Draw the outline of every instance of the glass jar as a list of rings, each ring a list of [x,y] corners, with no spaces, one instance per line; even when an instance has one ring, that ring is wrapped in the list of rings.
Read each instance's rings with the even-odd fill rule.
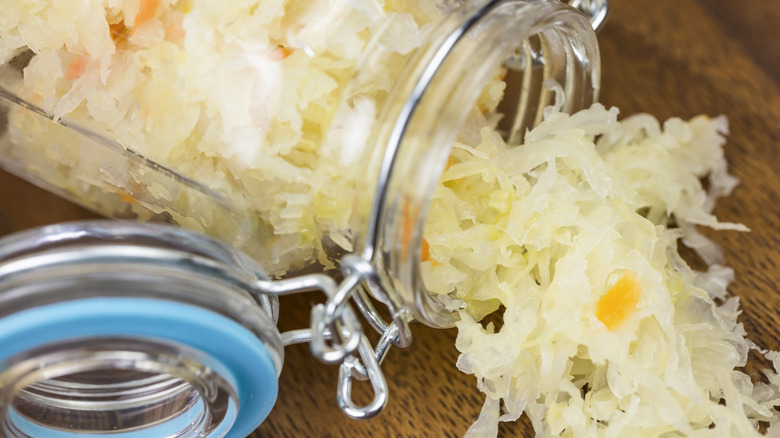
[[[244,279],[240,286],[263,304],[253,318],[273,320],[275,295],[312,290],[324,292],[327,300],[313,309],[310,328],[273,336],[250,329],[274,358],[268,337],[279,336],[282,344],[310,341],[314,355],[327,362],[340,362],[339,403],[347,414],[358,419],[375,415],[386,403],[386,389],[379,366],[390,345],[407,346],[412,341],[408,323],[414,319],[434,327],[452,327],[456,317],[426,292],[419,270],[427,202],[447,162],[452,142],[492,123],[510,143],[519,144],[527,128],[539,122],[549,105],[570,112],[589,106],[597,97],[600,77],[598,48],[591,22],[577,10],[556,0],[451,0],[363,2],[237,2],[231,7],[195,0],[141,0],[114,5],[47,3],[10,13],[0,30],[0,166],[109,217],[169,223],[210,234],[249,255],[261,265],[245,271],[231,266],[236,259],[205,258],[227,264],[216,269],[218,281]],[[152,363],[174,350],[184,359],[203,353],[204,346],[163,336],[151,346]],[[152,367],[139,379],[168,379],[170,374],[201,393],[202,386],[178,368]],[[370,379],[376,395],[369,405],[357,406],[350,399],[351,380]],[[214,352],[202,370],[215,370],[227,399],[237,391]],[[354,305],[382,336],[375,349],[370,346],[355,317]],[[144,228],[125,232],[162,246],[176,235]],[[577,1],[571,3],[590,13],[595,25],[604,19],[605,1]],[[43,387],[69,387],[71,372],[65,369]],[[54,354],[69,354],[73,346],[64,339],[53,339]],[[160,289],[151,282],[132,288],[146,291],[137,299],[149,299]],[[129,351],[142,352],[132,333],[120,333]],[[84,377],[90,379],[115,362],[98,362]],[[312,270],[333,270],[340,283],[320,274],[302,274]],[[388,308],[391,321],[385,322],[374,307],[378,303]],[[135,387],[135,375],[110,385]],[[92,272],[77,259],[72,274]],[[11,399],[35,379],[16,384]],[[110,350],[104,339],[98,339],[94,351]],[[186,237],[182,253],[193,253]],[[98,286],[118,283],[104,277]],[[37,254],[34,244],[24,251]]]
[[[230,7],[204,0],[136,0],[106,4],[97,0],[72,7],[67,1],[13,7],[0,31],[1,166],[109,217],[173,223],[216,236],[254,256],[275,277],[317,266],[334,269],[342,253],[361,252],[385,157],[399,150],[395,172],[409,187],[390,181],[390,191],[411,191],[406,210],[388,199],[384,214],[423,218],[421,206],[443,167],[451,145],[472,110],[504,114],[499,128],[515,141],[541,117],[542,109],[554,102],[554,93],[543,85],[549,78],[564,87],[563,110],[572,111],[589,105],[596,95],[599,77],[597,42],[583,17],[557,1],[371,1],[360,7],[351,1],[234,1]]]

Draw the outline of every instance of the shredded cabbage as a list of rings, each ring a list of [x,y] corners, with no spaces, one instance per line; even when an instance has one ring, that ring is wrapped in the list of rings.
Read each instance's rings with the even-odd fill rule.
[[[465,435],[469,437],[496,436],[498,421],[514,421],[527,414],[538,436],[612,437],[659,436],[755,436],[759,423],[776,432],[780,391],[777,371],[766,371],[767,382],[753,382],[740,370],[753,348],[738,320],[739,299],[725,293],[734,271],[722,265],[717,246],[697,231],[696,226],[747,231],[743,225],[718,221],[712,214],[715,199],[732,191],[736,180],[728,174],[722,146],[727,128],[726,118],[697,117],[687,122],[673,118],[662,125],[650,115],[637,115],[618,121],[618,111],[598,104],[572,115],[551,112],[543,123],[527,134],[523,146],[508,147],[495,130],[483,126],[478,144],[458,144],[435,192],[425,229],[424,276],[426,286],[447,303],[461,302],[457,341],[459,370],[474,375],[486,399],[480,416]],[[680,240],[690,246],[710,264],[706,273],[694,272],[677,252]],[[777,352],[766,356],[777,363]]]
[[[0,67],[26,51],[34,53],[19,81],[10,83],[0,70],[0,84],[57,118],[65,118],[109,137],[125,147],[231,198],[238,211],[254,212],[263,225],[246,239],[267,246],[252,255],[262,259],[270,274],[278,275],[316,263],[334,267],[322,244],[324,237],[346,250],[351,250],[350,223],[357,182],[365,174],[357,162],[363,154],[369,129],[376,123],[377,104],[369,98],[387,95],[396,80],[389,72],[425,40],[425,34],[442,17],[437,0],[418,2],[390,0],[232,0],[228,2],[208,0],[5,0],[0,18]],[[53,143],[63,134],[54,128],[30,121],[30,113],[9,114],[11,135],[20,148]],[[370,89],[359,89],[360,97],[344,95],[360,60],[371,43],[383,48],[389,55],[364,68],[373,78]],[[63,148],[64,159],[78,163],[79,150]],[[344,111],[336,116],[340,102],[349,102]],[[75,167],[70,179],[83,179]]]

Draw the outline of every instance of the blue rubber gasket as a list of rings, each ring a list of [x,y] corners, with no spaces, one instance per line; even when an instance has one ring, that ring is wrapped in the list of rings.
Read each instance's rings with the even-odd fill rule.
[[[278,374],[268,349],[257,336],[236,322],[222,315],[196,306],[170,301],[145,298],[110,298],[106,297],[75,300],[28,309],[0,319],[0,363],[24,351],[65,341],[95,337],[117,336],[154,338],[183,344],[201,352],[209,357],[210,365],[236,389],[239,407],[236,419],[226,438],[245,438],[270,414],[278,393]],[[113,434],[116,438],[128,436],[135,438],[140,435]]]

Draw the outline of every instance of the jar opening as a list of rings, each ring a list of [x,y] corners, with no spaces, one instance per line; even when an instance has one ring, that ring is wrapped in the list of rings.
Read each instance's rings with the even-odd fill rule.
[[[598,47],[594,31],[586,18],[578,11],[557,1],[517,1],[474,2],[453,15],[455,22],[445,23],[443,35],[439,39],[433,38],[430,53],[419,57],[420,67],[415,76],[424,86],[398,95],[411,96],[403,107],[388,110],[389,120],[398,120],[394,131],[378,138],[397,142],[392,171],[388,175],[386,195],[381,213],[378,261],[388,279],[416,319],[435,327],[450,327],[456,321],[457,315],[433,298],[422,278],[420,266],[424,243],[423,232],[433,191],[447,166],[453,145],[458,142],[479,141],[483,128],[489,127],[504,137],[509,144],[520,144],[526,130],[541,122],[546,108],[555,104],[561,111],[570,113],[589,106],[596,100],[600,78]],[[482,105],[484,100],[496,100],[489,89],[497,83],[505,87],[495,105]],[[481,117],[488,120],[472,121]]]
[[[235,389],[216,372],[194,358],[198,355],[182,346],[150,340],[106,338],[102,339],[87,339],[40,348],[7,361],[6,371],[0,375],[4,390],[0,394],[6,408],[1,414],[0,428],[8,437],[47,436],[67,436],[109,433],[121,436],[126,433],[142,431],[153,436],[195,437],[228,430],[236,419],[237,398]]]
[[[121,369],[103,369],[90,372],[81,372],[36,382],[22,389],[12,402],[11,409],[25,420],[48,429],[65,430],[76,433],[112,432],[117,433],[149,427],[148,419],[154,419],[154,423],[164,422],[188,412],[190,417],[203,418],[203,408],[200,394],[187,383],[170,375],[135,372]]]

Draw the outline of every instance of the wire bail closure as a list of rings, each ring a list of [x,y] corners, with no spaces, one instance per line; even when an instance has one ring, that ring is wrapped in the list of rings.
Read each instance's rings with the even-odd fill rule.
[[[358,256],[348,255],[342,259],[343,282],[337,284],[332,278],[322,274],[314,274],[283,280],[258,280],[253,285],[255,294],[280,296],[313,291],[322,291],[327,297],[325,303],[312,307],[310,328],[289,331],[281,334],[283,345],[289,345],[308,342],[313,356],[326,363],[340,363],[337,393],[339,406],[346,415],[354,419],[370,419],[382,411],[388,401],[388,388],[380,366],[391,345],[406,346],[411,343],[410,318],[406,311],[399,309],[393,312],[393,321],[389,324],[382,319],[363,288],[370,288],[378,298],[388,296],[379,284],[376,272],[368,261]],[[368,380],[372,385],[374,396],[371,402],[364,406],[357,405],[351,398],[352,378],[362,381]],[[369,324],[382,335],[375,351],[365,335],[349,300],[354,300],[363,315],[369,320]]]

